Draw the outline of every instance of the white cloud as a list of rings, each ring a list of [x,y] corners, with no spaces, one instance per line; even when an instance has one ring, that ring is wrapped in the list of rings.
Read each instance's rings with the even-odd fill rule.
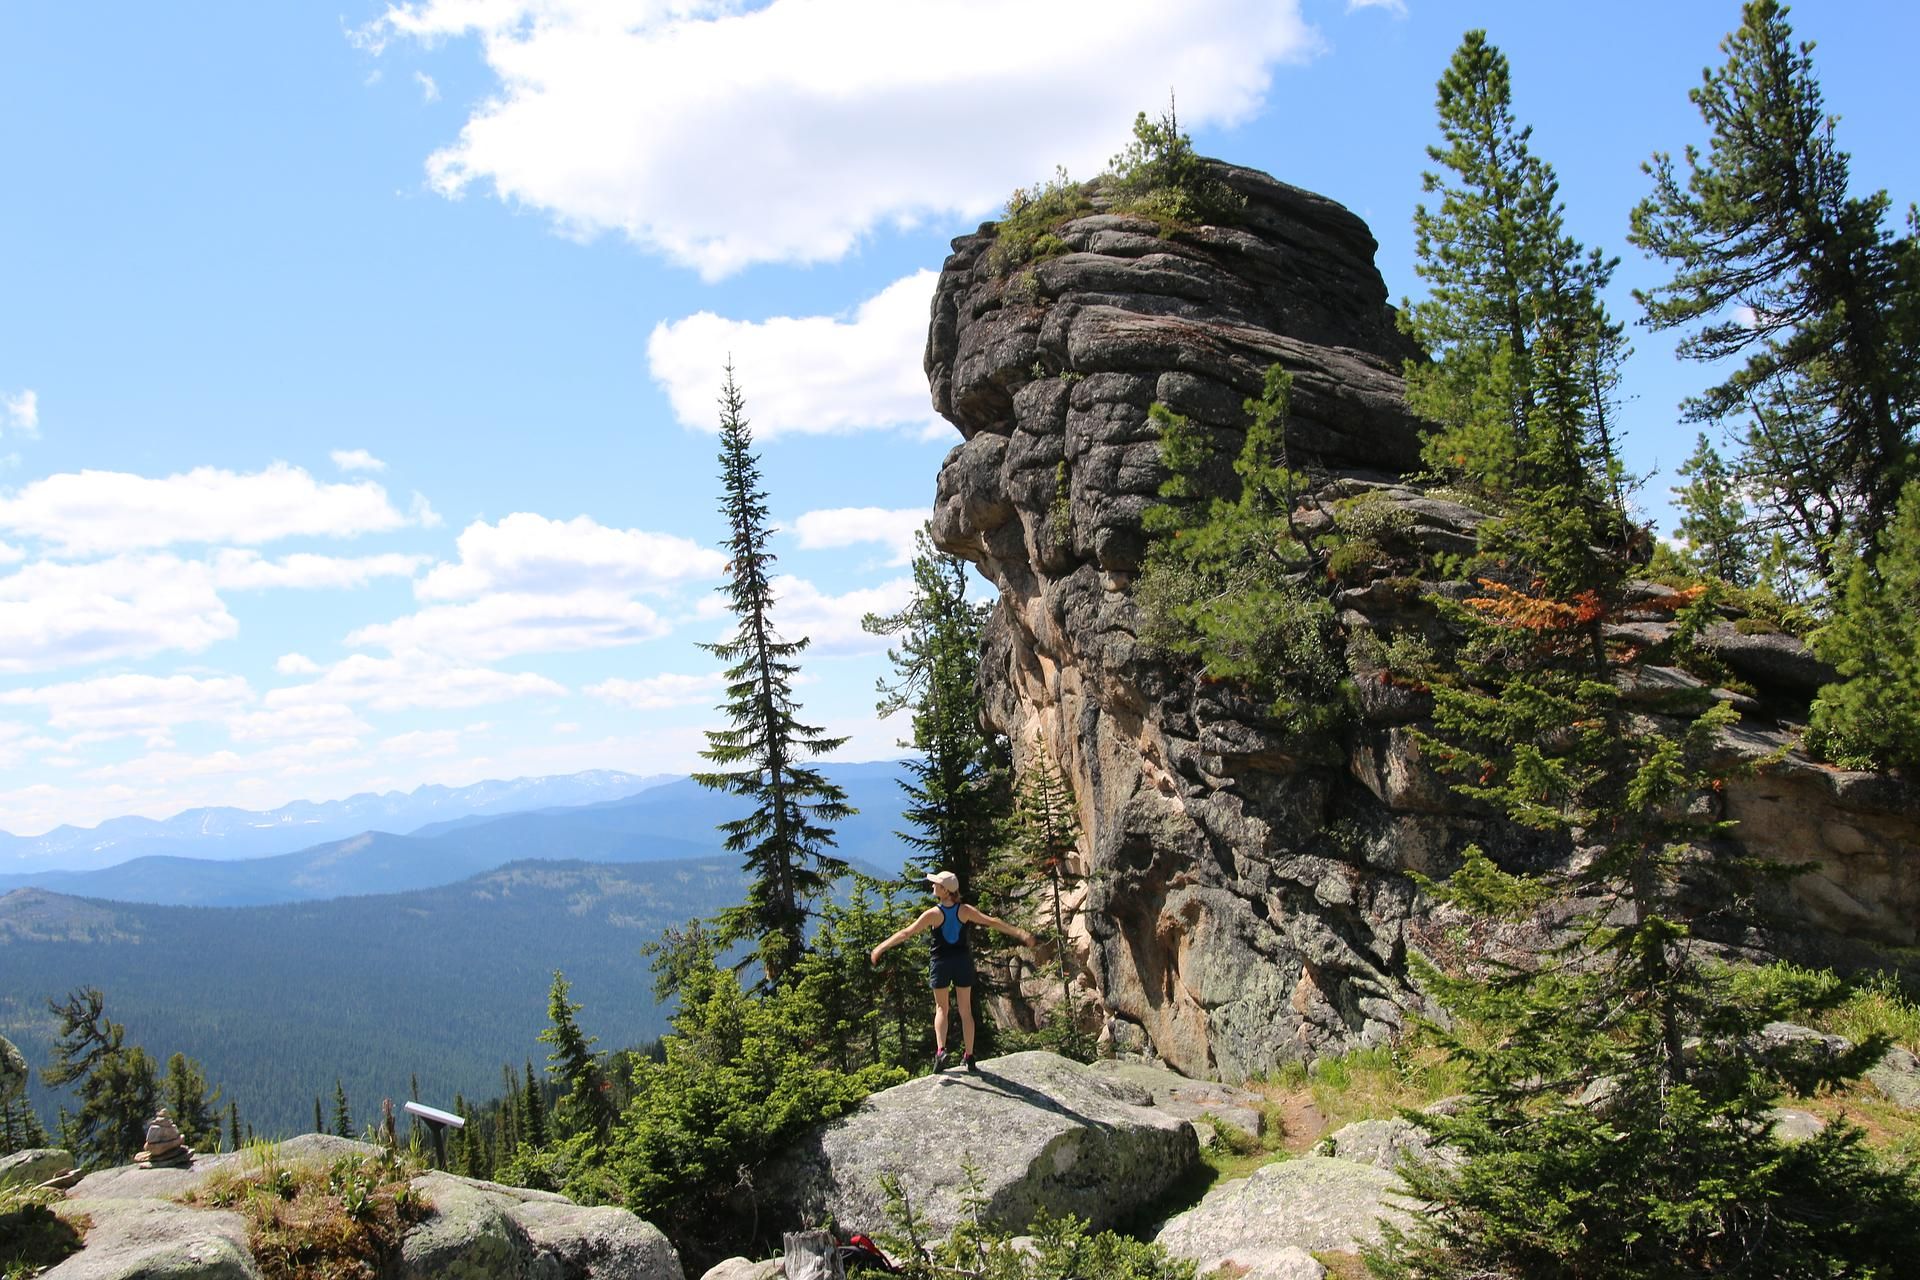
[[[0,580],[0,673],[28,672],[147,656],[170,650],[197,652],[236,635],[239,627],[216,592],[210,567],[168,555],[122,556],[85,564],[32,563]]]
[[[812,582],[788,574],[773,579],[775,625],[781,637],[793,641],[805,635],[811,642],[808,652],[827,655],[884,652],[889,638],[871,635],[862,630],[861,619],[867,613],[888,614],[899,610],[910,600],[914,584],[907,578],[898,578],[874,587],[833,595],[821,592]]]
[[[0,397],[0,411],[4,412],[7,426],[23,435],[34,436],[38,434],[39,420],[38,396],[36,390],[26,389],[14,395]]]
[[[545,212],[577,236],[614,231],[714,279],[757,262],[815,262],[840,258],[877,227],[988,213],[1015,187],[1064,164],[1089,175],[1120,147],[1136,110],[1155,107],[1172,85],[1188,127],[1238,124],[1261,108],[1277,63],[1303,58],[1319,46],[1293,0],[1055,0],[937,0],[890,4],[867,0],[776,0],[756,8],[726,0],[420,0],[393,6],[358,36],[370,50],[397,36],[423,42],[477,35],[500,88],[473,111],[457,140],[428,158],[429,181],[450,198],[477,186]]]
[[[422,600],[463,599],[494,591],[567,594],[588,590],[612,592],[660,590],[685,580],[717,577],[726,563],[723,554],[674,535],[602,526],[585,515],[563,522],[524,512],[506,516],[496,524],[475,521],[458,536],[459,562],[435,567],[415,587]]]
[[[232,739],[243,742],[291,740],[310,741],[324,739],[355,739],[371,731],[371,727],[343,703],[309,702],[234,715],[227,720],[227,729]]]
[[[565,688],[548,677],[532,673],[512,673],[462,664],[422,652],[408,652],[385,658],[356,653],[328,667],[311,683],[279,687],[268,692],[262,701],[270,711],[312,704],[364,704],[377,711],[464,708],[534,696],[565,696]]]
[[[850,316],[775,317],[762,321],[729,320],[705,311],[654,327],[647,344],[650,373],[666,392],[679,422],[699,430],[718,431],[716,397],[726,359],[732,358],[756,440],[787,433],[827,433],[904,427],[920,432],[935,422],[952,432],[932,411],[922,361],[936,272],[925,270],[901,279],[858,306]]]
[[[26,558],[25,552],[18,548],[4,543],[0,543],[0,565],[6,565],[17,564]]]
[[[438,102],[441,97],[439,87],[433,78],[424,72],[416,70],[414,74],[414,80],[420,88],[423,102],[430,103]]]
[[[1348,0],[1347,9],[1349,13],[1364,9],[1382,9],[1401,17],[1407,17],[1407,10],[1405,0]]]
[[[625,645],[665,635],[671,628],[651,609],[621,592],[585,590],[566,595],[509,592],[495,593],[467,603],[432,606],[389,623],[368,625],[352,631],[345,640],[351,646],[377,646],[394,652],[423,651],[475,662],[489,662],[520,654],[565,652]]]
[[[923,508],[895,509],[865,507],[826,509],[804,513],[794,522],[793,529],[802,550],[837,549],[871,542],[882,544],[892,553],[891,565],[905,565],[911,561],[915,552],[915,535],[927,522],[930,513]]]
[[[415,759],[439,758],[459,754],[461,731],[457,729],[409,731],[386,739],[377,744],[380,754]]]
[[[338,469],[345,471],[384,472],[387,464],[364,449],[332,450],[329,457]]]
[[[85,741],[130,734],[154,734],[187,723],[223,720],[253,703],[254,694],[245,678],[227,676],[204,678],[182,675],[164,677],[124,674],[0,693],[0,705],[42,708],[51,728],[84,736]]]
[[[294,652],[283,655],[275,661],[275,670],[282,674],[293,675],[307,675],[318,674],[322,667],[304,654]]]
[[[393,553],[354,558],[335,557],[301,552],[271,561],[253,551],[228,548],[220,551],[211,559],[215,585],[224,590],[244,590],[278,588],[309,589],[339,589],[360,587],[377,577],[410,577],[432,560],[430,556]]]
[[[409,521],[422,528],[437,528],[443,526],[444,520],[432,507],[427,498],[416,490],[412,493],[409,508]]]
[[[120,472],[92,471],[55,474],[27,485],[14,497],[0,500],[0,528],[40,539],[64,555],[91,555],[193,542],[255,545],[290,536],[348,537],[403,527],[411,521],[392,507],[383,488],[371,481],[322,485],[300,468],[276,462],[260,472],[240,473],[207,467],[158,479]]]
[[[695,705],[711,705],[725,687],[725,677],[720,673],[694,674],[665,673],[634,680],[614,678],[586,687],[585,692],[614,704],[635,710],[652,710]]]

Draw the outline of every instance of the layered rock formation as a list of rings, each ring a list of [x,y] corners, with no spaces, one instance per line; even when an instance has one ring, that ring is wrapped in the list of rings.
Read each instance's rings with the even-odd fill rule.
[[[942,465],[933,526],[938,546],[972,561],[999,589],[980,674],[991,721],[1011,738],[1021,765],[1043,750],[1060,766],[1075,793],[1089,875],[1074,907],[1085,979],[1119,1047],[1150,1047],[1182,1073],[1236,1078],[1392,1034],[1417,998],[1406,978],[1407,947],[1424,943],[1419,903],[1406,870],[1442,870],[1467,840],[1518,853],[1527,841],[1484,816],[1467,812],[1420,763],[1405,728],[1427,712],[1423,698],[1386,680],[1363,680],[1364,724],[1334,751],[1342,761],[1305,760],[1252,699],[1163,662],[1141,644],[1131,585],[1146,550],[1140,519],[1163,475],[1149,408],[1156,400],[1236,441],[1268,367],[1278,361],[1294,375],[1290,438],[1295,464],[1311,463],[1327,497],[1373,489],[1398,509],[1406,535],[1427,552],[1472,553],[1479,514],[1400,483],[1417,460],[1419,426],[1405,408],[1400,370],[1413,353],[1397,330],[1366,226],[1338,204],[1247,170],[1218,165],[1215,172],[1247,201],[1242,225],[1163,234],[1155,222],[1099,210],[1056,229],[1068,253],[1007,271],[993,261],[994,227],[956,240],[936,291],[925,363],[936,406],[966,437]],[[1911,787],[1796,761],[1730,791],[1726,802],[1749,844],[1786,861],[1820,863],[1801,891],[1802,912],[1819,927],[1912,946],[1920,908],[1920,877],[1912,875],[1920,815]],[[1805,701],[1821,674],[1796,641],[1726,627],[1713,640],[1756,693],[1728,694],[1753,715],[1743,748],[1761,757],[1787,740],[1770,722]],[[1423,593],[1465,585],[1379,581],[1344,590],[1336,600],[1347,635],[1405,625]],[[1652,639],[1672,622],[1651,590],[1641,625]]]

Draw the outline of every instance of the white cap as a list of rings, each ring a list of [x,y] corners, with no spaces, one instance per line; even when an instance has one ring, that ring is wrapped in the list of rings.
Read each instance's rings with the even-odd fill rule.
[[[933,887],[955,896],[959,894],[959,881],[957,875],[949,870],[926,874],[925,878]]]

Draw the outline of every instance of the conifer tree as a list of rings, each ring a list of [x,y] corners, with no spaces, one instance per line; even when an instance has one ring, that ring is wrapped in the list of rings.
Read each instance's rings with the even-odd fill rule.
[[[1064,900],[1070,888],[1081,879],[1073,863],[1081,829],[1073,808],[1073,795],[1041,739],[1020,785],[1012,827],[1012,854],[1027,877],[1038,876],[1037,886],[1045,888],[1052,925],[1049,939],[1055,955],[1061,988],[1060,1023],[1060,1048],[1070,1056],[1084,1059],[1091,1056],[1092,1045],[1079,1029],[1077,1005],[1072,988],[1071,950],[1067,936]]]
[[[1427,149],[1440,170],[1425,173],[1422,186],[1441,203],[1415,208],[1417,272],[1429,285],[1428,297],[1402,307],[1401,324],[1434,358],[1407,366],[1409,405],[1437,426],[1424,445],[1429,466],[1472,485],[1497,505],[1524,496],[1565,519],[1596,526],[1620,497],[1610,405],[1624,349],[1621,327],[1609,318],[1601,298],[1617,261],[1585,249],[1565,231],[1555,172],[1530,150],[1531,129],[1518,124],[1512,112],[1510,67],[1504,55],[1478,30],[1468,32],[1438,85],[1437,107],[1444,145]]]
[[[729,582],[722,588],[737,623],[732,639],[705,647],[726,663],[728,728],[708,731],[704,757],[717,768],[693,775],[701,785],[751,802],[752,812],[721,825],[727,850],[741,854],[752,879],[745,902],[722,911],[717,921],[720,944],[753,940],[768,984],[784,982],[804,949],[809,904],[824,894],[846,864],[826,851],[833,846],[832,824],[853,815],[843,792],[808,761],[837,750],[846,740],[803,722],[791,686],[807,639],[782,640],[774,624],[767,506],[743,401],[728,363],[720,399],[722,511],[728,522]]]
[[[241,1130],[237,1107],[237,1100],[230,1099],[228,1104],[227,1119],[227,1150],[238,1152],[243,1146]]]
[[[1844,590],[1831,622],[1814,636],[1816,651],[1839,671],[1842,680],[1821,690],[1812,708],[1807,746],[1824,758],[1850,768],[1895,768],[1910,775],[1920,768],[1920,481],[1908,483],[1877,562],[1855,561],[1845,580]]]
[[[521,1097],[522,1104],[521,1129],[523,1144],[536,1150],[544,1148],[548,1139],[545,1108],[540,1087],[529,1059],[525,1065],[525,1082]]]
[[[582,1007],[569,999],[570,986],[561,971],[555,970],[549,1001],[549,1026],[540,1033],[539,1040],[553,1046],[547,1061],[566,1086],[566,1093],[555,1106],[552,1125],[557,1133],[588,1132],[598,1141],[604,1141],[615,1118],[598,1056],[592,1051],[596,1038],[585,1035],[575,1019]]]
[[[1850,531],[1866,559],[1874,560],[1911,468],[1914,433],[1920,422],[1920,251],[1912,235],[1896,240],[1883,225],[1889,201],[1883,191],[1860,197],[1849,190],[1849,156],[1841,150],[1814,71],[1811,43],[1795,43],[1785,8],[1774,0],[1749,0],[1740,27],[1721,44],[1727,60],[1689,93],[1711,135],[1705,150],[1686,148],[1684,179],[1670,154],[1658,152],[1647,166],[1655,191],[1633,213],[1632,242],[1675,268],[1671,281],[1639,295],[1652,328],[1687,328],[1678,348],[1684,357],[1712,363],[1745,357],[1731,375],[1684,406],[1689,419],[1749,424],[1741,472],[1770,513],[1770,526],[1785,531],[1836,589],[1845,573],[1832,552]]]
[[[989,606],[968,601],[966,562],[935,550],[924,527],[915,534],[917,553],[913,561],[914,595],[900,611],[887,616],[868,614],[861,625],[871,634],[899,637],[887,654],[894,676],[878,680],[880,715],[910,711],[911,745],[921,756],[906,763],[910,777],[900,783],[911,801],[902,813],[915,830],[898,834],[917,852],[909,871],[950,870],[959,878],[962,898],[973,900],[976,878],[996,840],[1007,807],[1004,739],[985,730],[977,682],[980,642]]]
[[[162,1092],[169,1112],[188,1144],[203,1150],[218,1147],[220,1135],[220,1091],[215,1089],[210,1097],[204,1071],[197,1062],[177,1053],[169,1057]]]
[[[62,1112],[62,1142],[80,1161],[94,1165],[125,1163],[143,1146],[147,1124],[160,1102],[154,1062],[141,1047],[125,1045],[123,1026],[106,1018],[103,993],[87,986],[70,993],[64,1003],[47,1002],[60,1027],[53,1064],[41,1071],[42,1082],[53,1087],[76,1084],[81,1099],[78,1113]]]
[[[340,1079],[336,1077],[336,1087],[334,1097],[334,1120],[333,1134],[343,1138],[350,1138],[354,1136],[352,1121],[346,1093]]]
[[[1700,570],[1736,587],[1752,586],[1758,579],[1758,557],[1735,478],[1704,432],[1700,434],[1693,454],[1677,469],[1687,483],[1672,490],[1682,514],[1676,530],[1687,542],[1690,557]]]
[[[318,1134],[327,1132],[323,1116],[321,1097],[317,1094],[314,1099],[313,1122],[313,1132]]]

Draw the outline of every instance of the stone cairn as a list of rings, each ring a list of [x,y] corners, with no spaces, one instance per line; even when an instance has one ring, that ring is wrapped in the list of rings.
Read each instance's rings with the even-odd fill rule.
[[[195,1153],[186,1144],[180,1130],[162,1107],[148,1124],[145,1147],[136,1155],[136,1164],[144,1168],[183,1168],[191,1166]]]

